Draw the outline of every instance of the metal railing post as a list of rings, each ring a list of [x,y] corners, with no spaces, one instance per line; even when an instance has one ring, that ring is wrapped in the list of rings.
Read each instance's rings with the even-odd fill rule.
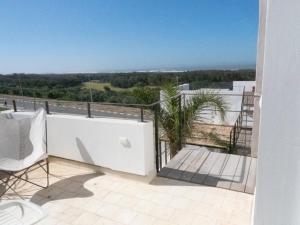
[[[34,98],[34,103],[33,108],[34,106],[34,111],[36,111],[36,98]]]
[[[48,101],[45,101],[45,105],[46,113],[49,114],[50,114]]]
[[[179,124],[179,128],[178,132],[179,138],[179,145],[180,149],[177,150],[181,150],[182,146],[182,116],[181,109],[182,111],[181,106],[181,95],[179,95],[178,98],[178,110],[179,116],[178,114]]]
[[[231,129],[229,140],[229,153],[233,152],[232,151],[232,131]]]
[[[88,119],[89,118],[91,118],[91,111],[90,104],[88,101],[87,106]]]
[[[17,111],[16,101],[14,100],[12,100],[14,112],[18,112]]]
[[[167,156],[168,158],[167,146],[165,141],[164,149],[165,157],[165,165],[167,165],[168,161]]]
[[[158,116],[159,104],[154,106],[154,114],[155,112],[154,118],[155,116],[154,120],[155,130],[154,128],[155,136],[155,143],[156,159],[156,171],[158,172],[160,171],[159,160],[159,144],[158,131],[159,133],[158,124]]]
[[[236,143],[236,125],[235,123],[233,130],[233,147],[235,147]]]
[[[144,122],[144,111],[143,107],[140,108],[141,118],[141,122]]]

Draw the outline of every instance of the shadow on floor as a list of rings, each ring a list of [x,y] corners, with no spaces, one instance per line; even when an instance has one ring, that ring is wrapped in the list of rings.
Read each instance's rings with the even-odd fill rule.
[[[86,198],[90,197],[94,195],[91,191],[85,188],[84,185],[87,181],[96,177],[104,175],[105,174],[99,173],[90,173],[92,174],[87,174],[74,176],[69,178],[63,179],[50,185],[48,188],[38,191],[32,196],[31,201],[39,205],[43,205],[47,203],[47,202],[66,199],[75,198]],[[80,194],[66,191],[62,193],[57,193],[56,190],[60,189],[63,187],[68,187],[66,186],[70,184],[70,181],[73,181],[74,185],[78,185],[75,189],[80,190]],[[40,197],[43,196],[42,198]]]
[[[165,168],[162,169],[164,173],[163,175],[157,175],[161,178],[168,178],[166,179],[155,179],[149,184],[156,185],[164,185],[169,186],[167,185],[176,186],[209,186],[216,187],[219,181],[220,182],[232,182],[232,180],[230,179],[223,179],[218,176],[213,176],[206,174],[197,174],[185,171],[165,167]]]

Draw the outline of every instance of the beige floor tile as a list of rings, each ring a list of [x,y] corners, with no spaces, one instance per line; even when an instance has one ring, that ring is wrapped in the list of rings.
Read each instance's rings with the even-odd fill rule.
[[[190,207],[192,204],[192,200],[182,197],[174,197],[170,202],[170,206],[171,206],[177,209],[186,210],[190,209]]]
[[[144,200],[140,199],[133,208],[136,211],[144,214],[148,214],[149,216],[156,206],[155,204],[149,201]]]
[[[94,191],[93,192],[93,197],[99,200],[103,200],[110,192],[110,190],[106,189],[98,189]]]
[[[78,220],[78,219],[83,213],[84,212],[80,209],[73,207],[71,207],[66,210],[57,214],[56,217],[61,223],[72,224],[73,224],[74,221]]]
[[[196,216],[191,224],[192,225],[216,225],[216,219],[211,217],[210,218],[203,216],[197,216],[197,218]]]
[[[192,223],[194,219],[197,215],[189,212],[185,210],[180,210],[176,209],[172,215],[170,221],[172,224],[181,225],[192,224]]]
[[[150,200],[153,202],[160,205],[169,206],[174,197],[173,196],[166,193],[162,193],[156,192],[158,193],[152,196],[154,197]]]
[[[251,214],[247,213],[238,212],[240,213],[233,212],[235,213],[232,213],[229,219],[230,222],[235,225],[250,225],[251,218]]]
[[[73,225],[91,225],[99,221],[100,221],[100,217],[92,213],[86,212],[85,212],[74,221],[73,220]]]
[[[195,190],[192,190],[185,192],[183,196],[184,197],[191,200],[196,201],[202,201],[203,197],[204,197],[205,193],[204,191]]]
[[[101,219],[92,224],[93,225],[124,225],[115,221],[104,218],[99,218]]]
[[[151,211],[149,212],[149,216],[150,215],[156,218],[162,219],[169,220],[173,214],[175,210],[175,209],[169,206],[163,206],[156,204],[155,204]]]
[[[39,225],[57,225],[59,224],[62,225],[58,222],[60,221],[54,218],[49,217],[45,219],[44,219],[38,223],[36,224]]]
[[[151,225],[153,224],[155,219],[154,218],[154,217],[148,215],[142,214],[137,214],[130,223],[130,225]]]
[[[111,220],[114,220],[118,210],[121,208],[114,205],[108,204],[103,204],[105,205],[101,206],[97,212],[98,215],[102,217],[107,218]]]
[[[99,209],[105,205],[106,204],[99,200],[97,200],[92,198],[92,199],[87,200],[86,204],[85,204],[79,207],[82,209],[92,213],[97,213]]]
[[[118,206],[128,208],[134,208],[134,206],[138,203],[139,199],[137,199],[137,198],[124,195],[122,195],[118,202],[114,203]]]
[[[113,220],[123,224],[131,224],[131,222],[137,214],[136,212],[130,209],[123,208],[119,208],[116,212],[114,216],[114,219]]]
[[[201,202],[196,201],[192,203],[191,207],[190,212],[203,216],[209,217],[213,214],[217,207],[213,206],[213,205]]]
[[[111,192],[110,192],[103,198],[103,202],[113,204],[115,204],[119,202],[123,196],[123,195],[113,191]]]
[[[153,223],[152,225],[175,225],[171,222],[166,220],[160,219],[156,219]]]

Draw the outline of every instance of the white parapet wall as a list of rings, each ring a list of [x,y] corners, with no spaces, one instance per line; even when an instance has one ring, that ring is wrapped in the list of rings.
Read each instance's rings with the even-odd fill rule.
[[[217,94],[221,96],[226,104],[227,108],[225,117],[223,122],[218,113],[213,111],[216,109],[212,107],[210,110],[204,110],[197,116],[201,117],[201,120],[206,123],[220,125],[228,125],[233,126],[237,120],[241,110],[241,108],[243,96],[242,97],[243,92],[238,91],[234,91],[227,89],[207,89],[204,88],[196,90],[181,91],[181,93],[185,95],[185,101],[187,102],[191,100],[192,98],[198,94],[203,93]]]
[[[49,154],[60,157],[74,160],[108,168],[119,171],[142,175],[147,175],[154,171],[154,153],[153,126],[152,122],[147,122],[143,123],[137,121],[120,119],[98,118],[87,118],[75,116],[63,115],[49,115],[47,119],[48,123],[48,142]]]
[[[254,91],[256,85],[256,81],[233,81],[233,91],[237,91],[238,92],[243,93],[243,91],[250,92]]]
[[[49,115],[47,119],[48,123],[48,142],[49,154],[61,157],[100,166],[119,171],[142,175],[147,175],[154,171],[154,157],[153,126],[152,122],[141,123],[137,121],[120,119],[98,118],[86,118],[77,116],[61,115]]]
[[[202,122],[219,125],[226,125],[233,126],[236,122],[240,114],[241,108],[242,107],[243,93],[245,91],[253,91],[253,88],[255,88],[255,81],[233,81],[233,90],[227,89],[215,89],[203,88],[195,90],[190,90],[189,84],[178,85],[178,89],[184,96],[185,103],[188,103],[192,98],[198,94],[205,93],[216,94],[221,95],[223,99],[227,106],[226,114],[225,116],[225,120],[223,121],[218,114],[219,113],[214,112],[215,107],[208,110],[204,110],[200,113],[198,115]],[[166,97],[163,91],[161,89],[160,93],[161,107],[165,108],[165,103]],[[184,101],[181,102],[184,104]]]
[[[130,173],[145,176],[152,175],[155,171],[155,158],[154,141],[153,124],[151,121],[147,122],[141,122],[132,120],[109,118],[87,118],[83,116],[61,115],[47,115],[47,127],[48,151],[49,155],[77,161],[107,168],[118,171]],[[24,112],[18,112],[13,115],[20,118],[32,115],[32,113]]]

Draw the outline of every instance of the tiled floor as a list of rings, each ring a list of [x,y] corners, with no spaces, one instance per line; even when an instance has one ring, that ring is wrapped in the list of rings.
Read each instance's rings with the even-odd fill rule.
[[[48,217],[38,224],[41,225],[114,225],[119,225],[123,224],[136,225],[229,225],[250,225],[253,195],[226,190],[218,188],[204,186],[172,180],[164,178],[156,178],[149,183],[144,180],[134,176],[111,172],[94,172],[93,168],[60,160],[56,160],[51,162],[50,166],[51,170],[50,185],[49,189],[43,189],[22,183],[18,183],[17,190],[23,197],[42,206],[48,213]],[[30,178],[34,181],[42,182],[46,176],[39,170],[35,170],[29,174]],[[3,197],[3,200],[8,199],[17,198],[11,191]]]

